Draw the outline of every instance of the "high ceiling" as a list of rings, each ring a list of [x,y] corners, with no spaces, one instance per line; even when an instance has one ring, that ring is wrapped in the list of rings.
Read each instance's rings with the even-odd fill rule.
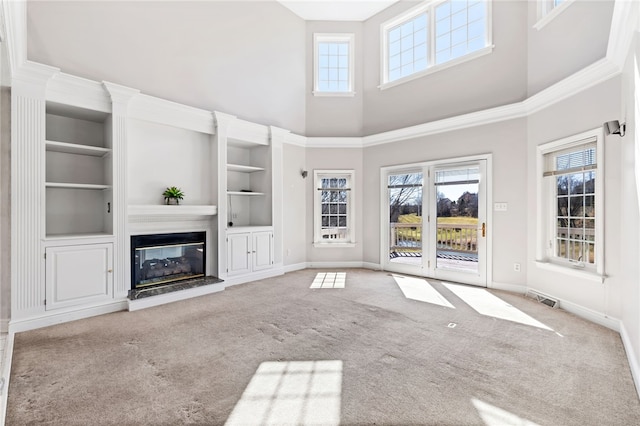
[[[399,0],[279,0],[280,3],[305,20],[353,21],[364,21],[382,10],[397,2]]]

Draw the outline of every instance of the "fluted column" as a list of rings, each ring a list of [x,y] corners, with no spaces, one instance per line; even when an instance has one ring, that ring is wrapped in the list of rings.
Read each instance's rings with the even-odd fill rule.
[[[105,89],[109,92],[112,102],[112,166],[113,228],[115,242],[114,251],[114,298],[126,297],[131,285],[130,242],[128,231],[128,160],[127,156],[128,130],[128,108],[130,100],[140,91],[108,82],[103,82]]]
[[[27,62],[13,77],[11,104],[11,246],[11,319],[16,320],[43,313],[45,308],[44,249],[41,243],[45,236],[45,168],[46,108],[45,99],[47,83],[60,70],[56,68]]]

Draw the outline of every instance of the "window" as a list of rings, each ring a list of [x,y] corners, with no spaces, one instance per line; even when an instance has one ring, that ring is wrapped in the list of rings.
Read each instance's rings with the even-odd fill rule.
[[[345,245],[354,245],[354,225],[353,221],[354,215],[353,188],[354,170],[316,170],[314,174],[315,189],[314,218],[314,241],[316,246]]]
[[[541,204],[547,213],[541,212],[546,223],[543,241],[542,258],[558,264],[587,270],[602,274],[603,247],[602,186],[602,131],[598,129],[580,135],[543,145],[539,147],[539,160],[542,165],[541,182],[543,199]]]
[[[353,69],[354,57],[353,52],[354,34],[314,34],[314,95],[330,95],[337,96],[354,95],[353,84]]]
[[[391,83],[405,81],[443,67],[442,64],[452,65],[491,51],[490,4],[489,0],[440,0],[423,3],[405,14],[381,25],[382,53],[382,88],[388,87]],[[469,55],[478,51],[476,56]]]
[[[533,27],[539,30],[552,20],[568,7],[574,0],[538,0],[538,21]]]

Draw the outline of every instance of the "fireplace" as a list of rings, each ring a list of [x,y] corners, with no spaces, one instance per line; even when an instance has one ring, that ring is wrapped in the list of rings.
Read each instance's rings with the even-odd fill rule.
[[[144,235],[131,236],[131,261],[132,269],[131,274],[132,290],[151,286],[155,287],[190,279],[204,277],[206,269],[206,232],[188,232],[179,233]]]

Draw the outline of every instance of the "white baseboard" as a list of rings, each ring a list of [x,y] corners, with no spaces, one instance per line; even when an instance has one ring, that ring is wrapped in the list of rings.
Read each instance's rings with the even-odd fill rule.
[[[44,327],[62,323],[91,317],[120,311],[127,310],[127,300],[123,299],[100,305],[84,308],[73,311],[69,311],[60,313],[54,312],[38,317],[10,321],[8,327],[9,334],[19,332],[31,330]]]
[[[559,307],[584,319],[603,326],[620,333],[620,321],[617,319],[577,304],[555,296],[531,287],[527,287],[526,290],[530,289],[543,294],[547,295],[552,298],[558,300],[559,304]]]
[[[4,349],[4,355],[2,361],[1,377],[3,381],[2,387],[0,390],[0,426],[4,426],[5,424],[7,408],[8,394],[9,384],[11,372],[12,361],[14,342],[14,333],[10,332],[7,336]]]
[[[627,356],[630,368],[638,396],[640,397],[640,364],[635,351],[632,345],[631,340],[626,329],[623,322],[621,320],[619,326],[620,330],[620,334]]]
[[[383,268],[381,264],[369,262],[363,262],[362,265],[363,268],[368,269],[379,271],[383,270]]]
[[[525,294],[528,288],[524,285],[520,285],[505,283],[496,282],[492,282],[488,287],[489,288],[498,290],[502,290],[514,293],[521,294]]]
[[[296,271],[305,269],[307,268],[307,264],[306,262],[302,262],[302,263],[293,264],[289,265],[286,265],[283,267],[284,273],[288,273]]]
[[[226,287],[226,282],[217,283],[178,291],[134,300],[128,300],[128,309],[130,312],[183,300],[223,291]]]
[[[256,272],[237,276],[226,276],[224,282],[227,287],[245,283],[259,280],[273,277],[283,275],[285,271],[283,267],[279,266],[274,268]]]
[[[356,261],[344,261],[342,262],[307,262],[307,268],[329,269],[330,268],[364,268],[364,262]]]

